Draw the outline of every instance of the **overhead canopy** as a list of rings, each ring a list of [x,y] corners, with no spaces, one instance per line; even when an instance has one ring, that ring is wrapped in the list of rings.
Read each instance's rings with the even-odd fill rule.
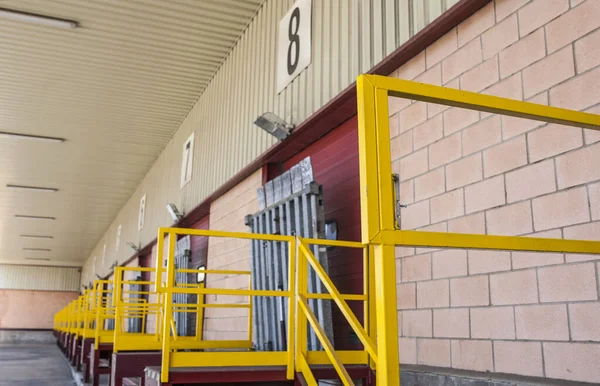
[[[0,8],[75,21],[79,27],[70,29],[18,20],[10,15],[0,15],[0,132],[64,138],[64,143],[0,135],[0,264],[8,262],[81,265],[108,226],[134,191],[261,5],[264,0],[98,0],[92,1],[70,0],[7,0],[0,2]],[[56,188],[57,192],[6,188],[6,184]],[[23,218],[14,215],[55,217],[55,220]],[[50,236],[54,238],[34,238],[21,235]]]

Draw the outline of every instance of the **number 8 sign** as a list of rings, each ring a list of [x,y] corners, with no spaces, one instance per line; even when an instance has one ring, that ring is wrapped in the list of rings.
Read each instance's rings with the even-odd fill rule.
[[[278,93],[284,90],[311,62],[311,34],[312,24],[311,20],[312,0],[297,0],[292,7],[282,19],[279,26],[278,48],[277,63],[277,81]]]

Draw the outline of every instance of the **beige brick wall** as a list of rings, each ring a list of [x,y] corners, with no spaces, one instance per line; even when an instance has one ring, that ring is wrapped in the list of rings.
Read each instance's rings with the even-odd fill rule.
[[[600,304],[598,300],[599,282],[597,256],[493,251],[433,250],[422,248],[397,248],[400,363],[426,365],[600,383]],[[390,104],[393,170],[401,176],[401,201],[409,206],[402,211],[401,228],[470,233],[600,240],[600,133],[586,130],[421,103],[395,100]],[[395,72],[396,77],[555,106],[600,113],[600,0],[495,0]]]
[[[244,224],[246,215],[254,213],[259,210],[256,195],[257,188],[262,184],[262,171],[259,170],[212,203],[210,210],[210,229],[237,232],[248,232],[248,227]],[[248,310],[235,309],[207,309],[204,322],[204,329],[205,339],[229,340],[242,339],[248,339]],[[250,242],[245,240],[214,238],[209,238],[207,264],[207,269],[239,270],[250,271]],[[240,289],[248,289],[249,275],[207,275],[207,288]],[[206,303],[248,303],[248,297],[216,295],[207,295]]]
[[[73,300],[77,299],[79,294],[75,292],[41,291],[23,290],[10,290],[2,289],[0,292],[0,328],[13,329],[52,329],[54,321],[54,314],[64,308]]]

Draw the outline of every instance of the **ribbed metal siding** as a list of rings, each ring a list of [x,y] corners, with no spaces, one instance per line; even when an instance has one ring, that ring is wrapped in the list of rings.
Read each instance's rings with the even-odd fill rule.
[[[313,0],[313,49],[311,65],[280,94],[276,93],[276,52],[279,21],[292,5],[293,0],[268,0],[259,11],[208,86],[200,97],[136,192],[110,228],[107,235],[113,244],[119,222],[123,224],[123,246],[128,241],[139,242],[143,245],[155,238],[157,227],[173,224],[165,208],[166,203],[174,203],[182,210],[187,212],[272,145],[276,140],[253,125],[254,119],[263,112],[271,111],[290,122],[299,124],[351,84],[359,74],[369,70],[458,0]],[[183,144],[192,132],[196,132],[193,165],[193,179],[185,188],[179,189],[180,168]],[[125,224],[137,222],[137,213],[140,197],[147,193],[145,227],[138,235],[137,228]],[[116,257],[122,261],[132,254],[130,249]],[[101,254],[102,241],[91,256]],[[108,267],[98,267],[97,272],[106,272]],[[107,256],[107,262],[116,260]]]
[[[73,291],[78,292],[80,284],[80,268],[53,267],[14,265],[0,265],[0,289],[29,290],[64,291]]]

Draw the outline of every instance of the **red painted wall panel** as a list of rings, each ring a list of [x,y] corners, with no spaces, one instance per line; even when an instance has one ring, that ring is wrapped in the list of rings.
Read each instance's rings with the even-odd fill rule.
[[[284,164],[284,170],[288,170],[294,165],[307,156],[311,157],[315,181],[323,186],[323,196],[326,221],[335,220],[338,225],[338,240],[360,241],[360,194],[357,121],[355,117],[344,123],[300,153],[289,159]],[[327,252],[330,263],[330,276],[341,293],[362,293],[363,287],[363,272],[362,251],[342,248],[335,248]],[[351,336],[350,326],[334,304],[335,345],[337,349],[346,349],[359,348],[360,344],[355,337]],[[350,302],[350,306],[361,321],[363,316],[363,302]]]
[[[203,265],[206,266],[208,247],[208,237],[197,237],[191,236],[191,267],[195,268]],[[206,216],[201,219],[192,225],[191,228],[196,229],[208,230],[210,225],[209,216]]]

